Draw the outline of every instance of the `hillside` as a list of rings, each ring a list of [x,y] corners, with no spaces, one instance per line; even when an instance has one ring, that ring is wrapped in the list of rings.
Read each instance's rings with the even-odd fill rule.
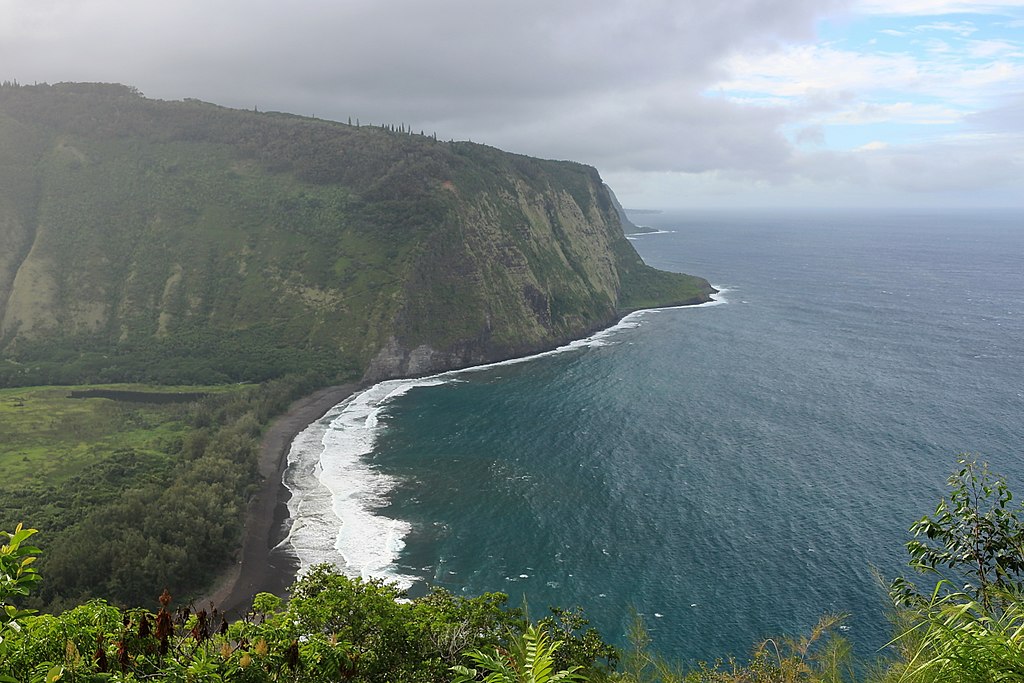
[[[638,307],[705,301],[712,290],[704,280],[647,268],[624,237],[613,201],[595,169],[571,162],[543,161],[467,142],[442,142],[420,134],[271,113],[234,110],[192,100],[173,102],[147,99],[130,87],[104,84],[0,86],[0,385],[144,380],[183,383],[258,380],[294,372],[315,372],[324,377],[367,380],[428,372],[524,354],[589,332]]]

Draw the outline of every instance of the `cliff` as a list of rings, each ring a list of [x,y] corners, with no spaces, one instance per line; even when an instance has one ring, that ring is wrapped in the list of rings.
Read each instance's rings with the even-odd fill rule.
[[[258,380],[288,372],[316,371],[334,377],[374,379],[429,372],[524,354],[588,333],[634,308],[704,301],[712,290],[705,280],[647,268],[625,238],[615,204],[595,169],[570,162],[544,161],[465,142],[450,143],[378,126],[355,126],[289,115],[232,110],[193,100],[170,102],[147,99],[130,87],[104,84],[0,86],[0,383],[136,380],[175,382]]]

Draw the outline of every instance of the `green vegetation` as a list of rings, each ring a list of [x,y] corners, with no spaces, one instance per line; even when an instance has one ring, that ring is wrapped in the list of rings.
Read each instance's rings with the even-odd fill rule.
[[[160,461],[169,461],[188,430],[189,413],[194,409],[186,404],[166,404],[143,402],[124,402],[107,399],[77,399],[69,397],[81,386],[0,389],[0,467],[7,475],[0,484],[0,516],[5,520],[17,519],[22,513],[30,513],[47,529],[64,526],[39,507],[28,509],[16,507],[43,497],[43,491],[68,485],[84,476],[97,477],[97,468],[104,468],[106,459],[118,456],[124,475],[130,474],[127,452],[145,461],[156,471],[160,470]],[[105,385],[109,388],[162,394],[197,391],[218,394],[237,391],[239,387],[156,387],[141,385]],[[28,493],[29,500],[18,500]]]
[[[482,678],[486,683],[555,683],[587,680],[579,671],[584,667],[575,665],[568,669],[555,670],[555,656],[563,641],[554,640],[542,629],[529,625],[523,634],[513,637],[504,649],[494,647],[488,653],[476,649],[465,654],[480,670],[459,665],[451,668],[457,675],[454,683],[468,683]]]
[[[464,599],[439,590],[408,602],[393,585],[347,578],[327,567],[316,568],[293,585],[288,602],[261,593],[247,618],[228,625],[218,612],[184,606],[235,558],[249,498],[258,482],[256,457],[261,430],[292,399],[336,379],[379,378],[433,371],[535,351],[595,329],[636,308],[705,301],[711,288],[699,278],[656,271],[643,264],[623,234],[614,200],[591,167],[513,155],[473,143],[448,143],[386,127],[345,125],[280,114],[235,111],[196,101],[158,102],[124,86],[103,83],[0,87],[0,388],[0,529],[0,594],[0,681],[427,681],[814,682],[866,681],[915,683],[1024,680],[1024,514],[1003,480],[972,459],[962,458],[948,499],[913,526],[909,565],[929,582],[922,589],[905,577],[892,582],[895,636],[880,662],[853,662],[849,644],[836,633],[841,616],[826,616],[808,636],[761,642],[748,658],[684,667],[658,658],[638,622],[630,650],[620,655],[575,612],[560,610],[534,624],[497,594]],[[116,382],[188,385],[189,401],[147,404],[137,397],[68,399],[66,385]],[[147,605],[163,586],[186,597],[175,610],[166,591],[156,611],[113,605]],[[26,542],[37,532],[19,525],[24,518],[45,529],[46,554]],[[167,392],[173,388],[110,386],[111,390]]]
[[[142,609],[117,609],[102,601],[87,602],[56,616],[18,617],[21,628],[9,638],[0,653],[0,676],[11,676],[13,681],[40,681],[58,673],[62,680],[99,681],[311,681],[447,681],[468,654],[487,648],[503,648],[521,641],[521,635],[542,632],[546,642],[557,636],[560,641],[577,642],[583,634],[566,631],[552,618],[535,627],[527,624],[520,610],[507,608],[502,593],[464,599],[441,590],[411,601],[400,601],[401,591],[380,582],[346,578],[326,566],[317,567],[294,584],[287,605],[271,594],[257,594],[248,618],[228,624],[216,610],[172,608],[170,594],[163,593],[157,613]],[[599,676],[607,672],[607,663],[585,657],[586,650],[578,647],[571,650],[583,658],[567,664],[574,670],[584,670]],[[550,664],[550,646],[543,650]]]
[[[614,654],[578,613],[558,611],[534,629],[494,596],[465,601],[439,592],[405,605],[390,586],[352,582],[323,569],[297,583],[287,607],[262,597],[251,619],[215,635],[210,615],[124,610],[107,604],[142,605],[163,586],[189,599],[236,559],[248,503],[259,481],[256,459],[262,428],[295,397],[336,381],[417,374],[525,354],[583,335],[638,307],[703,301],[712,290],[702,279],[647,268],[624,237],[613,200],[594,169],[575,163],[537,160],[470,143],[447,143],[392,127],[354,126],[281,114],[230,110],[193,100],[164,102],[146,99],[133,88],[110,84],[25,85],[0,84],[0,469],[0,529],[30,518],[47,533],[47,551],[37,563],[46,581],[31,593],[35,557],[21,528],[8,537],[4,563],[0,599],[5,611],[2,673],[23,680],[143,680],[157,675],[179,680],[449,680],[470,653],[521,645],[545,671],[601,676]],[[150,403],[128,393],[71,400],[68,392],[87,386],[122,392],[189,393],[183,402]],[[25,618],[35,607],[64,614]]]
[[[987,465],[962,455],[956,472],[949,480],[951,495],[939,503],[933,516],[925,516],[911,527],[916,538],[907,544],[913,569],[936,581],[933,588],[923,594],[906,578],[895,579],[890,589],[895,604],[903,610],[900,616],[905,628],[896,641],[903,656],[898,680],[931,682],[1006,681],[1024,680],[1024,504],[1012,504],[1013,497],[1004,478],[989,471]]]
[[[112,84],[21,85],[0,83],[0,468],[0,526],[30,518],[49,535],[49,551],[39,565],[50,579],[35,596],[36,606],[57,610],[97,595],[126,604],[142,603],[155,582],[187,595],[206,585],[238,550],[246,506],[258,481],[255,462],[260,431],[298,393],[336,382],[419,374],[529,353],[584,335],[638,306],[706,299],[710,287],[698,278],[655,271],[644,265],[624,237],[612,200],[594,169],[574,163],[537,160],[470,143],[446,143],[390,127],[348,125],[282,114],[232,110],[193,100],[166,102],[147,99],[133,88]],[[144,383],[209,394],[199,402],[165,405],[103,399],[68,400],[62,386]]]
[[[938,587],[948,594],[948,586],[955,586],[957,594],[965,594],[989,610],[1003,608],[1005,596],[1024,592],[1024,508],[1012,505],[1013,497],[1005,480],[989,471],[986,465],[963,456],[959,460],[959,468],[948,482],[952,489],[949,500],[943,499],[937,507],[933,517],[925,516],[910,528],[916,538],[907,544],[913,568],[926,575],[937,575],[942,579]],[[897,579],[890,589],[899,604],[923,604],[925,598],[912,583],[904,579]]]
[[[376,126],[355,126],[281,114],[232,110],[196,101],[166,102],[146,99],[132,88],[108,84],[4,85],[0,86],[0,386],[121,382],[203,384],[250,381],[314,372],[332,381],[414,374],[523,354],[580,336],[639,306],[705,300],[710,287],[695,277],[657,272],[644,265],[623,235],[614,205],[595,169],[570,162],[541,161],[470,143],[450,143]]]
[[[5,542],[0,545],[0,655],[3,651],[5,631],[20,632],[23,619],[35,613],[31,610],[20,609],[14,603],[14,598],[28,596],[32,587],[40,578],[36,569],[31,566],[41,551],[35,546],[26,545],[25,541],[37,532],[35,529],[24,529],[20,523],[13,532],[0,531],[0,536]]]
[[[31,604],[50,610],[60,610],[98,595],[125,604],[140,604],[149,596],[154,582],[188,595],[205,588],[233,559],[241,538],[247,504],[259,480],[256,463],[261,428],[293,399],[312,390],[313,380],[291,379],[257,385],[201,388],[206,397],[184,403],[146,403],[129,393],[130,402],[102,398],[68,399],[73,388],[42,387],[0,390],[0,466],[6,475],[0,483],[0,523],[9,528],[24,518],[38,519],[47,530],[48,551],[38,564],[48,579]],[[108,389],[146,392],[158,397],[179,393],[171,389],[121,385]]]
[[[964,457],[951,481],[952,495],[912,528],[917,536],[908,546],[913,570],[936,579],[933,590],[921,595],[905,578],[893,583],[895,637],[876,662],[854,661],[849,643],[835,633],[843,617],[827,615],[807,636],[767,640],[755,647],[749,658],[686,666],[667,662],[651,651],[649,638],[638,619],[631,635],[632,647],[621,656],[592,631],[580,613],[553,609],[552,615],[533,624],[522,610],[508,608],[502,593],[464,599],[441,590],[408,601],[394,585],[345,577],[326,565],[314,568],[293,585],[288,602],[266,593],[257,595],[247,617],[229,625],[215,609],[171,608],[171,595],[163,593],[157,613],[140,608],[121,609],[93,600],[58,615],[32,615],[17,604],[39,580],[32,563],[38,550],[23,544],[36,531],[17,528],[0,552],[0,681],[299,681],[315,683],[331,681],[488,681],[492,683],[553,683],[557,681],[615,681],[621,683],[991,683],[1024,680],[1024,594],[1019,590],[1023,507],[1014,505],[1005,481],[971,458]],[[967,578],[968,584],[952,583],[950,577]]]

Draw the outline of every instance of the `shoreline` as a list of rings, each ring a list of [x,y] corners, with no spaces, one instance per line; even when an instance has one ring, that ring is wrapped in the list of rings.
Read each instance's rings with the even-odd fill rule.
[[[193,602],[198,608],[211,604],[230,618],[242,618],[250,607],[253,597],[261,591],[282,595],[297,577],[298,565],[293,557],[274,548],[281,539],[281,527],[287,516],[286,502],[288,493],[281,480],[291,445],[296,436],[338,404],[358,391],[363,385],[352,383],[327,387],[294,401],[285,413],[273,420],[261,439],[258,468],[263,480],[258,493],[250,502],[247,512],[242,547],[235,565],[223,573],[209,594]]]
[[[193,601],[196,606],[212,605],[229,618],[242,618],[250,607],[253,597],[260,591],[282,596],[296,579],[300,568],[295,557],[276,547],[289,533],[283,526],[288,517],[287,502],[291,494],[283,482],[288,453],[295,438],[334,407],[349,397],[379,382],[349,384],[326,387],[293,402],[285,413],[272,422],[261,440],[258,467],[263,480],[259,493],[251,501],[247,512],[243,543],[237,563],[224,572],[212,590],[201,599]],[[632,316],[652,311],[713,305],[722,302],[713,297],[723,291],[716,287],[709,301],[634,310],[624,313],[614,322],[579,338],[543,351],[478,365],[432,373],[417,377],[390,378],[412,380],[441,376],[450,373],[484,369],[498,365],[522,362],[572,349],[599,335],[613,330]]]

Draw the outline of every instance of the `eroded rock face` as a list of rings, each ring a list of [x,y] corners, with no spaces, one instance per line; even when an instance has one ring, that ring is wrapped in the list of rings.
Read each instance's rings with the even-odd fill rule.
[[[448,370],[467,367],[484,363],[489,360],[484,347],[474,349],[467,346],[457,350],[442,352],[424,344],[410,350],[402,348],[395,339],[391,338],[385,346],[369,363],[363,381],[374,382],[392,378],[426,376],[440,373]]]
[[[428,375],[464,365],[463,359],[451,354],[442,353],[424,344],[410,350],[402,348],[393,336],[388,342],[370,362],[364,377],[368,381],[377,381],[389,378]]]

